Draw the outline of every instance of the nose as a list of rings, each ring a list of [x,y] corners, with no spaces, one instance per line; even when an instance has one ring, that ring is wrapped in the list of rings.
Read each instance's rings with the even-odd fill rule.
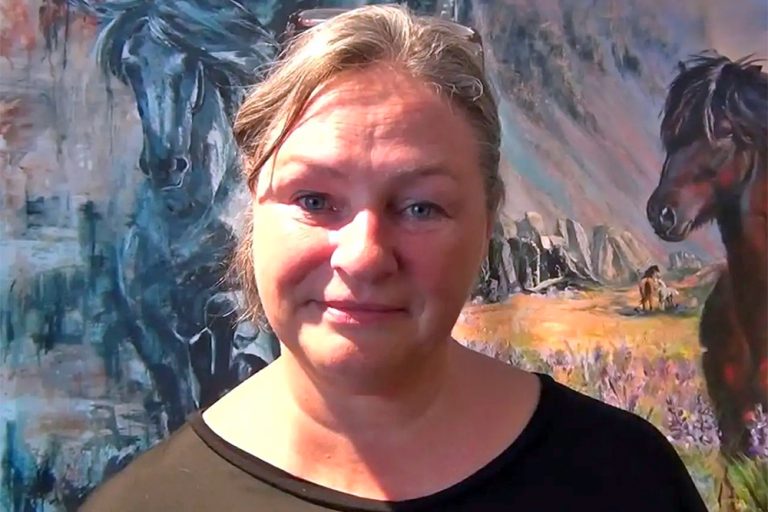
[[[385,223],[378,214],[367,210],[362,210],[351,221],[332,233],[332,242],[335,247],[331,259],[331,266],[338,271],[361,280],[373,281],[392,273],[397,269],[397,261]]]
[[[670,231],[674,226],[676,222],[676,215],[674,209],[668,206],[663,206],[659,214],[658,220],[658,224],[661,229],[665,232]]]
[[[662,234],[670,232],[676,224],[676,213],[674,207],[662,202],[656,201],[653,196],[649,201],[647,207],[647,216],[649,221],[657,233]]]
[[[180,155],[179,157],[169,157],[153,159],[149,158],[142,158],[140,161],[140,166],[143,173],[152,177],[157,186],[161,188],[172,188],[179,187],[182,183],[184,175],[189,168],[189,159]]]
[[[172,157],[163,159],[158,162],[159,171],[159,175],[162,176],[167,187],[176,187],[180,186],[183,179],[183,176],[189,167],[189,160],[184,157]]]

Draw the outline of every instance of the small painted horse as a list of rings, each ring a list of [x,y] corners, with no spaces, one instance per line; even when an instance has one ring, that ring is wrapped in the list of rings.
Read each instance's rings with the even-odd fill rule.
[[[666,311],[677,307],[676,297],[679,295],[679,291],[674,288],[667,286],[664,280],[658,279],[658,297],[660,308]]]
[[[647,216],[657,235],[665,241],[682,241],[693,230],[711,221],[717,222],[727,254],[727,264],[703,308],[700,326],[700,342],[703,347],[703,368],[708,390],[716,411],[721,432],[721,449],[724,455],[749,454],[749,434],[747,425],[757,404],[768,410],[768,153],[768,76],[751,56],[734,61],[711,51],[703,53],[680,65],[679,73],[670,86],[666,100],[661,127],[661,137],[667,153],[659,183],[647,202]]]
[[[643,311],[653,311],[658,295],[660,270],[657,265],[653,265],[644,272],[638,286],[641,299],[641,307]]]

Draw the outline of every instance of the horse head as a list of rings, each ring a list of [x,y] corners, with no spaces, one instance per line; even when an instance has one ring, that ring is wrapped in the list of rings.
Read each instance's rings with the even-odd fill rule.
[[[224,3],[201,0],[181,4],[135,0],[69,0],[102,22],[97,45],[98,59],[106,75],[115,77],[132,89],[143,130],[143,144],[139,165],[154,193],[174,213],[192,213],[192,209],[208,208],[212,201],[221,200],[229,189],[222,184],[236,166],[236,156],[231,137],[231,117],[243,91],[259,74],[254,71],[273,58],[275,46],[270,35],[260,24],[256,16],[238,2]]]
[[[147,175],[155,188],[164,191],[181,188],[191,166],[190,145],[193,117],[202,107],[205,90],[204,71],[202,63],[187,53],[156,40],[146,26],[126,42],[122,52],[122,71],[134,94],[143,129],[144,141],[139,163],[143,173]]]
[[[766,143],[766,125],[768,82],[766,75],[747,58],[735,62],[720,55],[710,56],[702,55],[693,59],[692,65],[679,66],[679,74],[670,87],[665,106],[661,130],[662,139],[667,153],[658,185],[648,200],[647,207],[648,219],[657,235],[668,242],[684,240],[692,230],[716,218],[725,204],[738,199],[743,192],[756,165],[757,154]]]

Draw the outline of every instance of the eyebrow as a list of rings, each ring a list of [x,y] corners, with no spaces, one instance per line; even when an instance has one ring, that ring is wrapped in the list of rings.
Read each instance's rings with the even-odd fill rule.
[[[454,181],[458,181],[457,177],[451,172],[450,172],[445,164],[440,162],[434,162],[421,165],[401,167],[393,172],[395,179],[401,181],[410,181],[421,178],[432,176],[442,176],[450,179]],[[314,160],[310,157],[300,156],[291,156],[285,161],[281,165],[300,164],[312,172],[318,172],[329,176],[340,181],[347,181],[349,176],[339,169],[337,165],[333,165]]]

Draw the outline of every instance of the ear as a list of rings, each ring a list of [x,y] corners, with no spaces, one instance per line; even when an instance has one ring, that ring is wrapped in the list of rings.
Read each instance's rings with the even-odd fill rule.
[[[746,70],[751,73],[756,74],[756,75],[761,73],[762,71],[762,65],[756,64],[747,67]]]
[[[681,74],[682,73],[688,70],[687,69],[685,62],[684,63],[681,59],[677,64],[678,70]]]

